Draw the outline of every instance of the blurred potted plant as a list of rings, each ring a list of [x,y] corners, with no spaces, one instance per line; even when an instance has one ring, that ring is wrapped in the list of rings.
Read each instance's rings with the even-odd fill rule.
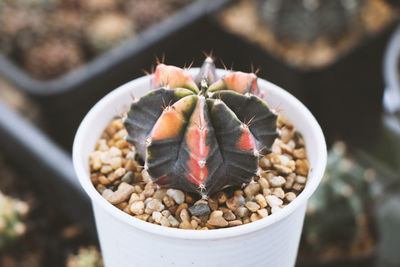
[[[346,147],[342,141],[334,144],[329,153],[326,172],[319,188],[311,198],[308,204],[299,258],[298,260],[299,266],[373,266],[376,262],[377,235],[373,204],[372,183],[375,178],[375,172],[371,169],[366,169],[349,157]]]
[[[260,0],[258,1],[241,1],[235,6],[226,10],[219,18],[220,23],[224,29],[243,41],[249,48],[248,57],[254,60],[254,64],[262,69],[271,81],[286,88],[305,102],[318,117],[330,142],[340,138],[353,144],[366,145],[378,132],[382,107],[381,103],[383,82],[379,65],[386,41],[397,20],[397,15],[383,0],[347,1],[330,1],[308,0],[287,1],[283,0]],[[240,67],[242,59],[235,58],[235,65]],[[366,129],[366,134],[360,137],[359,129]],[[334,104],[340,102],[342,107],[338,110]]]

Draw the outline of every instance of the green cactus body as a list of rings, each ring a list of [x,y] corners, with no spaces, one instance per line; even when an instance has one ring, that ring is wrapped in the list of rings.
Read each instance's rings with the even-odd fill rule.
[[[0,250],[6,247],[8,243],[14,240],[25,232],[25,224],[23,223],[23,219],[26,215],[28,211],[28,205],[22,201],[16,200],[4,195],[0,191]]]
[[[307,244],[315,250],[322,251],[328,246],[334,244],[348,244],[357,239],[361,239],[365,238],[365,230],[361,227],[364,223],[371,210],[370,206],[371,200],[370,181],[369,171],[354,162],[347,156],[345,147],[343,143],[338,143],[330,150],[325,176],[318,189],[310,199],[307,208],[307,214],[304,227],[303,236]]]
[[[228,186],[240,185],[250,182],[251,178],[258,173],[258,158],[267,153],[277,135],[276,124],[277,116],[270,110],[265,102],[254,93],[259,93],[255,75],[238,72],[231,72],[218,80],[215,71],[215,66],[211,59],[207,58],[196,79],[180,68],[162,64],[158,65],[152,79],[154,90],[133,103],[125,121],[125,126],[128,132],[127,140],[134,144],[140,157],[145,161],[145,165],[153,181],[161,186],[177,188],[189,192],[194,192],[206,197]]]

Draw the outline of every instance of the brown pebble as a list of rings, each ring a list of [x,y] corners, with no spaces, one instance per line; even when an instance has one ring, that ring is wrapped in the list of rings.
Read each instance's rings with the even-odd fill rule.
[[[185,222],[181,222],[179,225],[179,228],[182,229],[191,229],[192,227],[192,226],[189,221],[183,221]]]
[[[308,175],[309,167],[309,162],[305,159],[297,159],[295,162],[296,169],[296,173],[303,176],[307,176]]]
[[[218,210],[214,211],[210,214],[210,217],[207,223],[213,226],[220,227],[225,227],[229,224],[228,223],[223,217],[223,212]]]
[[[166,207],[170,208],[175,205],[175,203],[173,199],[167,195],[165,195],[162,200]]]
[[[116,191],[110,196],[106,199],[112,204],[115,205],[120,203],[128,199],[134,191],[134,187],[133,186],[126,183],[121,183]]]
[[[285,195],[285,194],[282,188],[280,187],[276,188],[273,188],[272,190],[272,194],[281,199],[283,199]]]
[[[305,159],[306,157],[306,152],[304,148],[298,148],[300,149],[295,149],[293,152],[293,156],[297,158],[298,159]]]
[[[270,188],[270,185],[267,179],[263,177],[261,177],[257,182],[259,183],[262,189]]]
[[[245,206],[251,211],[254,212],[258,210],[259,208],[260,210],[260,205],[259,205],[255,202],[251,201],[247,201],[249,202],[246,202]]]
[[[217,199],[219,204],[222,204],[226,202],[227,198],[227,196],[225,192],[219,192],[217,195]]]
[[[179,205],[175,213],[175,215],[178,219],[180,216],[181,211],[186,209],[187,211],[188,207],[188,204],[187,203],[183,203]]]
[[[267,217],[268,215],[268,210],[264,208],[265,209],[261,209],[257,211],[257,214],[263,218]]]
[[[236,217],[232,211],[230,210],[229,210],[225,212],[224,211],[223,216],[226,220],[231,221],[236,219]]]
[[[193,204],[194,202],[194,201],[193,197],[189,194],[186,193],[185,196],[185,202],[189,204]]]
[[[234,211],[239,207],[241,206],[237,196],[232,196],[234,197],[230,198],[226,201],[226,205],[230,210]]]
[[[296,197],[296,194],[293,192],[289,192],[285,194],[285,198],[288,202],[292,202]]]
[[[209,198],[208,203],[209,206],[212,211],[214,211],[218,209],[218,201],[212,198]]]
[[[303,184],[295,183],[292,188],[294,190],[298,191],[302,191],[303,190],[305,185]]]
[[[163,199],[166,195],[166,189],[162,188],[161,188],[159,189],[158,189],[154,192],[153,197],[154,198],[161,200],[163,200]],[[167,204],[166,206],[168,207]]]
[[[257,213],[253,213],[250,217],[250,221],[252,222],[262,219],[262,217]]]
[[[259,192],[261,187],[260,186],[258,183],[251,183],[249,184],[245,187],[244,192],[247,197],[255,196]]]
[[[136,215],[135,218],[137,218],[141,220],[146,221],[149,219],[150,215],[148,214],[142,214],[140,215]]]
[[[238,226],[243,224],[241,220],[232,220],[234,221],[229,221],[228,224],[229,228],[230,227]]]
[[[261,194],[257,194],[259,195],[256,195],[254,199],[261,208],[265,208],[267,205],[267,203],[265,197]]]
[[[285,189],[291,189],[293,186],[296,176],[296,174],[294,173],[291,174],[286,177]]]

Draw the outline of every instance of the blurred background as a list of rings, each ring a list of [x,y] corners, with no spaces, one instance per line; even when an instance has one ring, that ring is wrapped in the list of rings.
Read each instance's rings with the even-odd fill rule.
[[[212,53],[217,59],[217,66],[246,71],[259,69],[258,75],[282,87],[300,99],[312,112],[322,127],[329,146],[328,166],[323,182],[309,203],[298,259],[297,266],[400,266],[400,120],[400,71],[398,63],[400,48],[400,1],[396,0],[0,0],[0,266],[57,266],[82,267],[103,266],[88,199],[80,188],[73,170],[70,153],[75,132],[84,115],[100,98],[121,84],[152,71],[157,59],[164,58],[167,64],[200,66],[205,53]]]

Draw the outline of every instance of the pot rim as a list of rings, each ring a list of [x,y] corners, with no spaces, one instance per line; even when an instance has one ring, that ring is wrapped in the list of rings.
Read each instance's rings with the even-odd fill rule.
[[[100,195],[91,182],[90,176],[85,169],[85,164],[88,164],[88,159],[84,159],[80,148],[85,146],[85,141],[86,133],[90,131],[88,127],[89,122],[96,119],[101,114],[103,109],[120,96],[131,92],[132,88],[150,78],[149,76],[144,76],[131,81],[122,85],[108,94],[95,104],[82,121],[77,131],[73,145],[73,162],[75,170],[81,185],[92,200],[92,204],[99,206],[112,216],[123,223],[149,233],[165,237],[194,240],[209,240],[229,238],[252,233],[282,220],[297,209],[303,206],[316,189],[320,182],[323,176],[327,159],[327,152],[326,145],[323,133],[317,121],[308,109],[297,99],[289,93],[281,88],[258,77],[258,82],[260,90],[267,88],[271,92],[288,102],[299,112],[312,127],[313,138],[317,148],[317,164],[310,169],[307,183],[303,191],[289,204],[281,210],[260,220],[243,225],[227,228],[215,229],[206,231],[178,229],[158,225],[140,220],[116,208]],[[199,68],[193,68],[189,71],[193,74]],[[216,71],[220,75],[226,72],[220,69]]]

